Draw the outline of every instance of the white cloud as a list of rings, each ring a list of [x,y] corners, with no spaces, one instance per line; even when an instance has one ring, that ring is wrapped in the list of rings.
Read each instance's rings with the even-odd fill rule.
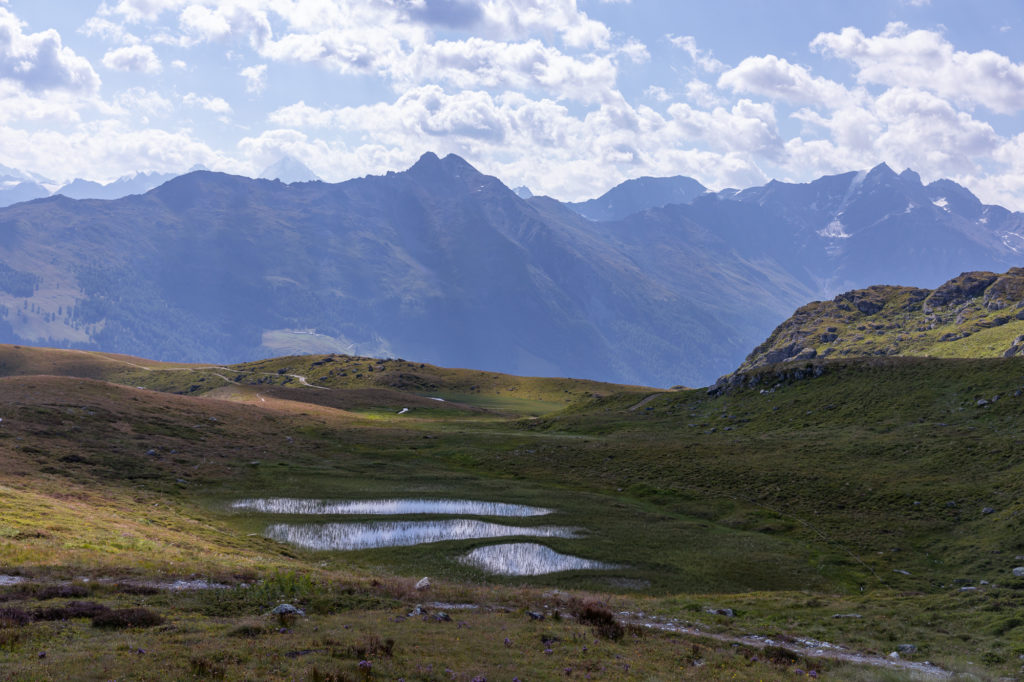
[[[603,23],[591,19],[577,7],[576,0],[477,0],[483,12],[483,24],[502,35],[517,38],[547,33],[553,31],[558,33],[565,45],[578,48],[604,48],[608,46],[612,33]]]
[[[130,123],[111,119],[81,124],[66,132],[48,128],[34,131],[0,125],[0,138],[4,139],[4,152],[18,167],[31,168],[60,182],[66,182],[77,175],[106,182],[142,169],[164,172],[183,172],[196,163],[227,171],[238,171],[239,164],[198,140],[187,130],[173,131],[133,127]]]
[[[618,49],[619,52],[627,57],[636,64],[641,64],[650,60],[650,54],[646,46],[641,42],[631,37],[623,46]]]
[[[657,100],[655,101],[663,102],[671,100],[673,98],[668,93],[664,87],[652,85],[646,88],[644,92],[644,96]]]
[[[570,57],[535,40],[518,43],[500,43],[473,37],[463,41],[440,41],[417,48],[408,58],[394,64],[394,76],[400,85],[430,82],[445,82],[461,88],[513,89],[523,91],[544,90],[560,98],[566,97],[584,101],[596,101],[605,96],[614,86],[617,70],[609,57],[592,57],[586,61]]]
[[[715,93],[714,88],[709,84],[698,79],[692,79],[687,83],[686,88],[687,97],[701,108],[710,109],[721,106],[725,103],[724,99]]]
[[[320,153],[319,140],[306,138],[300,128],[339,136],[338,142],[325,142],[333,155],[321,158],[322,177],[331,178],[330,168],[343,169],[346,175],[379,172],[412,163],[426,149],[461,154],[486,171],[512,183],[528,183],[561,198],[576,199],[597,195],[619,180],[641,174],[698,174],[704,182],[733,184],[764,179],[754,159],[760,155],[777,156],[780,148],[771,105],[742,101],[730,110],[702,111],[671,106],[668,118],[645,106],[633,106],[620,97],[611,97],[581,117],[552,99],[535,100],[513,91],[494,96],[480,90],[447,94],[437,85],[425,85],[408,90],[391,103],[323,110],[300,102],[273,112],[270,123],[279,126],[274,141],[289,132],[292,142],[300,135],[310,147],[298,157],[305,159]],[[247,138],[246,150],[274,146],[262,136]],[[353,149],[343,144],[340,139],[365,139],[364,143]]]
[[[172,102],[157,92],[140,87],[134,87],[118,94],[114,99],[117,104],[127,110],[138,112],[148,117],[168,115],[173,109]]]
[[[1004,56],[987,49],[972,53],[957,50],[939,32],[923,30],[910,31],[904,23],[891,23],[879,36],[867,37],[858,28],[848,27],[837,33],[821,33],[811,43],[811,47],[819,52],[851,61],[858,67],[857,80],[863,83],[927,90],[965,105],[980,104],[1000,113],[1012,113],[1024,109],[1024,65],[1015,63]]]
[[[711,52],[702,50],[697,47],[696,39],[692,36],[677,36],[669,34],[665,37],[676,47],[681,49],[689,55],[696,65],[704,71],[711,73],[717,73],[724,70],[728,67],[713,56]]]
[[[767,55],[762,57],[747,57],[737,66],[721,75],[717,84],[719,88],[728,88],[735,92],[759,95],[773,99],[783,99],[795,104],[807,104],[830,108],[839,108],[853,96],[843,85],[821,77],[812,77],[806,68],[789,62],[773,55]]]
[[[132,45],[111,50],[105,54],[102,61],[107,68],[115,70],[154,74],[162,72],[162,63],[151,46],[145,45]]]
[[[171,61],[171,66],[176,69],[183,70],[187,69],[187,65],[185,61],[178,59]]]
[[[266,86],[266,74],[267,66],[265,64],[246,67],[240,71],[240,75],[245,79],[247,92],[255,94],[262,92]]]
[[[63,89],[87,93],[94,92],[99,88],[100,80],[89,61],[63,45],[60,34],[52,29],[27,35],[23,31],[24,24],[6,8],[0,8],[0,78],[15,81],[32,91]]]
[[[188,106],[201,108],[210,112],[223,115],[229,114],[232,110],[230,104],[220,97],[213,97],[211,98],[203,97],[191,92],[185,95],[182,99],[183,103]]]

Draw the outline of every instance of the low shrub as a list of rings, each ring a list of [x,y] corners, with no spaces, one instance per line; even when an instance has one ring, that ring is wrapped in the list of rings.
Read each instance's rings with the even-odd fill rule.
[[[4,628],[21,627],[27,625],[32,619],[31,615],[27,612],[21,609],[15,608],[4,608],[0,610],[0,628]]]
[[[92,625],[96,627],[122,628],[137,627],[150,627],[162,624],[165,620],[157,613],[145,608],[128,608],[126,609],[112,610],[100,613],[93,617]]]
[[[63,606],[42,608],[33,611],[34,620],[45,621],[67,620],[77,618],[93,618],[111,610],[106,606],[92,601],[72,601]]]
[[[625,633],[623,626],[617,621],[613,612],[604,604],[597,601],[572,599],[569,604],[570,611],[580,624],[592,625],[595,633],[600,637],[613,640],[621,639]]]
[[[79,584],[64,584],[60,585],[50,585],[42,587],[35,595],[36,599],[42,601],[58,598],[80,598],[89,596],[90,591],[87,586]]]

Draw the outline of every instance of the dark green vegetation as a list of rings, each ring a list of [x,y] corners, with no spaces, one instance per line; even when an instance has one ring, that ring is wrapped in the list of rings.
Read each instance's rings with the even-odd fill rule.
[[[383,679],[447,679],[446,667],[463,677],[540,679],[590,674],[598,679],[775,679],[811,667],[839,679],[877,679],[882,672],[821,658],[806,659],[794,637],[824,640],[883,657],[903,643],[918,647],[903,657],[992,677],[1015,671],[1024,652],[1024,580],[1011,574],[1024,554],[1023,366],[1021,359],[955,360],[888,358],[818,361],[749,372],[716,391],[653,392],[563,380],[537,380],[339,356],[284,358],[228,368],[179,367],[116,356],[3,347],[0,363],[0,572],[32,579],[0,590],[0,669],[18,678],[57,679],[78,665],[94,679],[197,676],[361,679],[369,671]],[[454,560],[487,539],[342,553],[305,551],[263,539],[262,530],[283,517],[231,512],[229,501],[253,496],[346,499],[437,497],[521,503],[555,508],[551,516],[515,519],[517,525],[565,525],[587,529],[583,538],[540,540],[556,551],[621,564],[622,569],[520,578],[489,577]],[[605,622],[600,606],[572,606],[572,596],[687,622],[706,635],[618,631]],[[449,611],[452,621],[406,616],[416,604],[432,601],[480,604],[474,611]],[[224,583],[227,589],[169,592],[152,584],[193,577]],[[770,636],[783,650],[766,652],[705,637]],[[307,612],[283,633],[269,610],[285,601]],[[92,601],[128,627],[94,626],[98,612]],[[123,609],[148,609],[164,621],[142,629],[146,616]],[[48,608],[65,609],[66,621],[36,617]],[[411,587],[424,574],[435,583],[425,594]],[[433,401],[416,395],[457,395],[462,403]],[[548,613],[544,621],[531,621],[526,610]],[[734,617],[705,612],[732,608]]]
[[[800,308],[747,357],[740,371],[789,360],[836,356],[916,356],[953,358],[1008,357],[1024,355],[1024,268],[1012,268],[1007,273],[977,272],[963,273],[933,290],[910,287],[876,286],[839,295],[832,301],[814,302]]]
[[[686,178],[644,179],[625,183],[586,208],[593,221],[547,196],[522,199],[495,178],[481,174],[459,157],[427,154],[406,171],[334,184],[311,182],[290,184],[197,171],[174,179],[149,192],[107,201],[52,197],[0,209],[0,341],[121,352],[164,360],[228,363],[244,359],[305,353],[401,356],[448,366],[468,366],[524,375],[583,376],[618,382],[661,386],[706,384],[735,368],[746,354],[798,305],[842,291],[881,282],[931,287],[961,269],[1004,269],[1017,263],[1024,216],[981,203],[964,188],[946,180],[924,185],[912,171],[897,174],[883,164],[865,173],[846,173],[803,184],[772,182],[761,187],[710,193]]]

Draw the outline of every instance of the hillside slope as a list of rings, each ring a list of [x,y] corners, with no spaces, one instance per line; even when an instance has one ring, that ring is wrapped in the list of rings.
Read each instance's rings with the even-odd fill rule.
[[[593,663],[595,676],[619,679],[624,661],[638,677],[708,679],[702,666],[678,663],[681,655],[708,657],[723,637],[711,678],[776,679],[813,669],[834,679],[879,679],[829,657],[837,653],[891,668],[887,654],[905,643],[898,663],[1005,676],[1017,669],[1024,582],[1014,571],[1022,552],[1021,359],[817,358],[806,366],[764,369],[757,384],[711,395],[704,391],[581,390],[571,406],[530,420],[458,407],[429,410],[424,399],[403,415],[378,397],[416,395],[408,389],[341,387],[352,375],[333,375],[340,387],[239,382],[234,374],[289,378],[307,358],[281,358],[237,368],[165,366],[138,359],[70,351],[2,347],[0,387],[0,567],[2,607],[0,664],[15,677],[143,678],[158,668],[164,677],[272,678],[365,677],[358,661],[372,659],[374,676],[409,679],[430,666],[499,679],[510,671],[550,680]],[[613,564],[605,568],[519,576],[493,575],[459,561],[468,552],[508,541],[495,538],[452,539],[416,545],[339,551],[310,549],[271,539],[271,524],[374,523],[381,517],[239,511],[231,502],[254,498],[355,501],[413,498],[506,502],[552,509],[547,517],[468,517],[522,527],[524,537],[555,551]],[[112,634],[64,611],[85,597],[109,608],[147,608],[166,618],[167,626]],[[213,390],[177,395],[97,379],[124,366],[121,382],[152,374],[178,383],[193,371],[218,372],[230,380]],[[612,610],[651,625],[611,640],[577,617],[589,590]],[[308,615],[285,627],[268,612],[285,600]],[[571,537],[526,537],[527,527],[555,525],[581,530]],[[423,367],[424,376],[472,381],[473,372]],[[220,589],[172,590],[176,579],[216,581]],[[393,654],[366,650],[369,636],[398,641]],[[420,367],[409,363],[378,373],[391,380]],[[426,591],[412,588],[426,574],[434,585]],[[516,377],[493,377],[495,390]]]

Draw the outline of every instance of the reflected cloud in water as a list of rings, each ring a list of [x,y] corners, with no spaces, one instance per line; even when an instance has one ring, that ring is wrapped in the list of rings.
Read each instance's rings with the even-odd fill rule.
[[[552,509],[513,504],[464,500],[396,499],[352,501],[339,501],[284,498],[255,498],[239,500],[231,504],[232,508],[268,513],[314,515],[381,515],[436,514],[523,517],[551,514]]]
[[[515,536],[572,538],[576,535],[576,528],[546,526],[540,527],[517,527],[466,519],[432,521],[408,521],[352,523],[296,524],[276,524],[268,527],[264,535],[270,538],[307,548],[321,550],[350,550],[423,544],[451,540],[474,539]]]
[[[515,576],[530,576],[563,571],[578,570],[604,570],[618,568],[620,566],[559,553],[545,546],[534,543],[510,543],[477,548],[460,558],[460,562],[493,574]]]

